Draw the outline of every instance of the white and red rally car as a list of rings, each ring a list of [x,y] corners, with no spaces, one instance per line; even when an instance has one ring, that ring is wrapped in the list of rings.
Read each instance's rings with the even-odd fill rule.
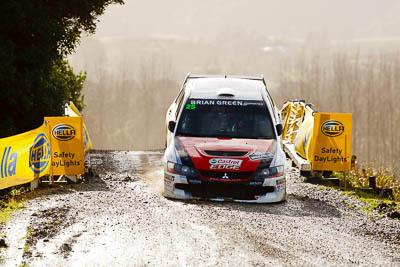
[[[164,156],[164,195],[169,198],[184,199],[197,199],[228,200],[260,203],[285,201],[286,197],[286,181],[285,177],[286,165],[285,154],[282,149],[280,137],[282,130],[279,113],[267,89],[263,78],[202,75],[188,75],[179,94],[168,110],[166,119],[167,137],[166,143],[167,147]]]

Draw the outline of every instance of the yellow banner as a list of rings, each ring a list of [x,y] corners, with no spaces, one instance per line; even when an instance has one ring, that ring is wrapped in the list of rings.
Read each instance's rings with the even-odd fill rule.
[[[284,129],[283,127],[282,135],[283,139],[287,139],[285,138],[289,127],[288,121],[289,121],[288,119],[290,115],[291,106],[294,104],[291,102],[286,102],[284,105],[284,106],[281,111],[281,118],[283,125]]]
[[[314,123],[314,118],[313,113],[310,109],[305,109],[304,119],[299,128],[296,137],[294,144],[296,152],[303,158],[306,159],[311,162],[313,157],[314,141],[313,135]]]
[[[83,127],[83,117],[44,117],[47,123],[52,151],[51,156],[51,175],[73,175],[84,174],[84,150]]]
[[[334,113],[316,113],[314,116],[314,127],[313,131],[314,145],[314,149],[313,156],[311,161],[313,170],[340,171],[349,171],[351,167],[351,145],[352,123],[352,114]]]
[[[47,129],[45,123],[42,126],[34,130],[14,136],[0,139],[0,158],[1,162],[0,169],[0,189],[8,188],[9,187],[32,182],[32,181],[50,173],[51,152],[49,139],[47,133]]]
[[[66,106],[66,115],[68,115],[70,117],[77,117],[82,116],[79,111],[73,103],[74,102],[69,102]],[[84,131],[83,136],[84,134],[84,148],[86,152],[92,148],[92,144],[85,122],[83,122],[83,127]]]

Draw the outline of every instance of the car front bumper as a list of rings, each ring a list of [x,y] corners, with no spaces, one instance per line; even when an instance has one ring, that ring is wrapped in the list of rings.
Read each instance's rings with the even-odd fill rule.
[[[225,182],[215,183],[204,181],[198,184],[189,183],[187,178],[184,176],[171,173],[165,170],[164,173],[164,196],[168,198],[181,199],[187,200],[190,199],[207,199],[217,201],[228,201],[252,203],[267,203],[280,202],[286,200],[286,181],[285,176],[265,179],[264,183],[257,185],[251,185],[248,183],[237,183]]]

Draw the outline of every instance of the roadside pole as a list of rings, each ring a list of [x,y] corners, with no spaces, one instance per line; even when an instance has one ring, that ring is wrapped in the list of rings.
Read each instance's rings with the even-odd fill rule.
[[[347,188],[346,176],[346,172],[348,171],[344,171],[344,177],[343,175],[344,179],[344,190],[348,189]],[[345,145],[345,149],[344,147],[345,151],[345,155],[347,155],[347,134],[345,134],[345,143],[344,141]]]

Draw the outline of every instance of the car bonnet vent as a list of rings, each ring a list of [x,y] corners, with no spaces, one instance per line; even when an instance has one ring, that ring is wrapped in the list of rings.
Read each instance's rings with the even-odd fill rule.
[[[233,89],[229,88],[221,88],[218,92],[218,96],[233,97],[235,95],[235,91]]]
[[[212,156],[225,156],[236,157],[240,157],[245,155],[249,152],[245,151],[223,151],[209,150],[205,150],[204,152],[209,155]]]

